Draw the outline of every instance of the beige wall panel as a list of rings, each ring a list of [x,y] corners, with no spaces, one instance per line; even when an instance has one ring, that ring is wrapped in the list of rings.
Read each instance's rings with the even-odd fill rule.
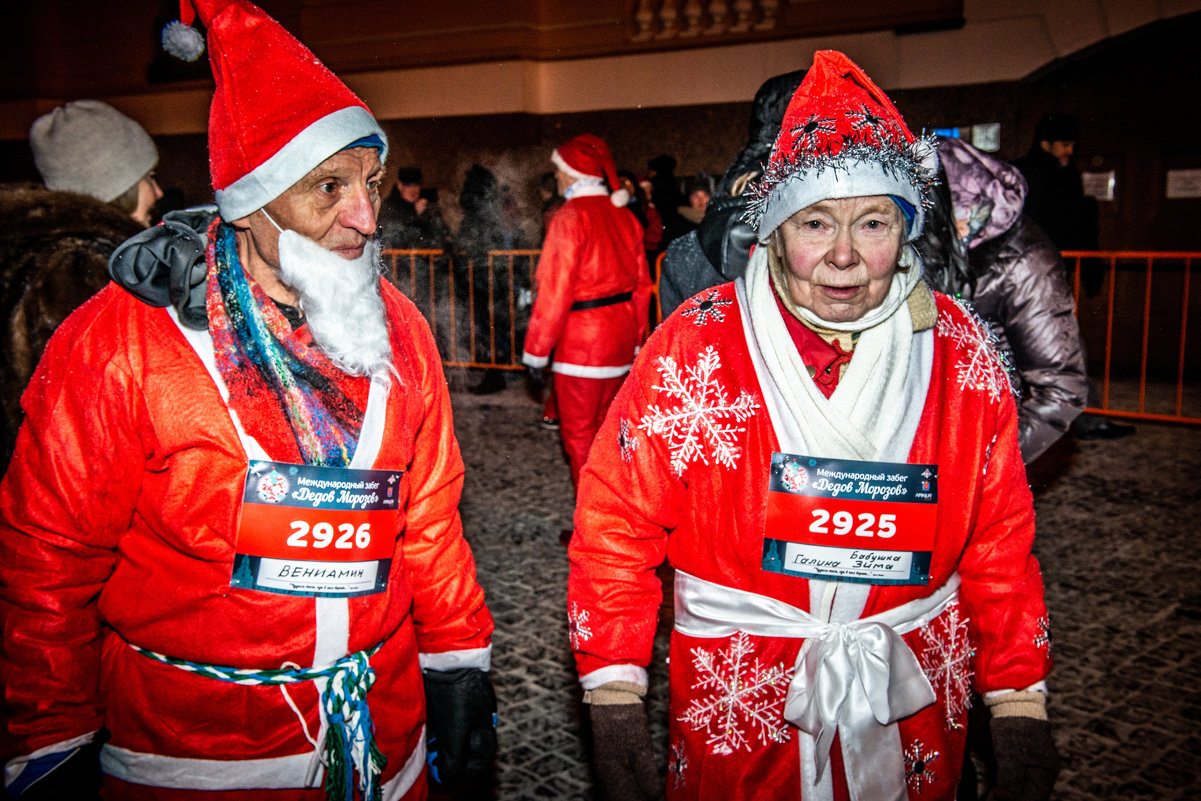
[[[1041,17],[1025,16],[976,23],[971,21],[961,30],[899,37],[899,86],[911,88],[982,83],[1020,79],[1056,57],[1053,45]]]

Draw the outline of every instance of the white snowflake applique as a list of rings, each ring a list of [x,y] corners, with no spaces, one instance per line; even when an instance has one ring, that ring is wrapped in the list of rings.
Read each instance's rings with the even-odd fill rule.
[[[974,389],[985,393],[995,402],[1014,390],[1009,370],[1000,352],[999,341],[986,322],[979,318],[972,309],[962,302],[954,301],[967,316],[968,320],[956,320],[947,315],[939,314],[936,332],[941,336],[947,338],[967,353],[955,366],[955,370],[959,386],[964,389]]]
[[[923,786],[934,782],[937,777],[931,766],[939,758],[940,754],[937,750],[926,751],[920,740],[916,740],[902,752],[904,756],[907,783],[916,793],[921,793]]]
[[[673,789],[678,789],[684,785],[686,780],[685,774],[688,767],[688,762],[685,750],[685,743],[681,740],[672,744],[667,767],[669,776],[671,777]]]
[[[690,305],[681,311],[682,316],[691,317],[694,324],[698,326],[703,326],[711,320],[722,322],[725,318],[725,312],[722,307],[731,305],[733,301],[729,298],[723,297],[717,289],[710,289],[703,295],[698,294],[689,301]]]
[[[1034,638],[1034,646],[1041,648],[1046,648],[1049,654],[1052,647],[1052,639],[1049,618],[1044,616],[1038,618],[1036,622],[1039,632]]]
[[[678,403],[668,409],[652,404],[637,426],[649,435],[664,437],[671,452],[671,465],[674,473],[679,477],[689,463],[698,460],[707,465],[711,456],[716,462],[729,468],[735,467],[741,452],[736,437],[746,428],[722,421],[732,418],[735,423],[747,420],[760,406],[748,391],[742,391],[734,401],[728,400],[726,390],[712,376],[721,363],[716,348],[710,345],[695,363],[682,374],[674,358],[665,355],[657,360],[662,382],[653,388],[661,390]]]
[[[693,663],[698,675],[691,689],[708,694],[694,698],[678,720],[708,734],[707,744],[714,755],[729,755],[741,748],[751,751],[749,728],[754,732],[760,745],[788,742],[791,736],[789,729],[782,716],[783,702],[794,668],[783,663],[767,668],[761,666],[749,636],[740,630],[733,637],[724,651],[712,651],[698,647],[692,649]]]
[[[618,442],[620,453],[624,461],[628,464],[632,461],[633,455],[639,444],[639,442],[634,431],[632,431],[628,420],[624,418],[620,422],[618,438]]]
[[[937,693],[943,700],[946,726],[951,730],[963,728],[959,718],[970,705],[971,678],[973,674],[971,661],[975,653],[969,642],[967,620],[960,618],[960,605],[956,602],[949,605],[945,612],[920,631],[921,637],[925,645],[920,658],[922,668]]]
[[[573,602],[569,614],[569,631],[571,643],[573,650],[578,650],[581,643],[590,639],[593,633],[589,625],[590,611],[579,609],[578,605]]]

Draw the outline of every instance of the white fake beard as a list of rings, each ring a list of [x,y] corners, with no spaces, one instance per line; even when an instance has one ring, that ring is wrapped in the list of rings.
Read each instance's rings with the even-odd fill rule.
[[[369,239],[361,256],[350,261],[289,229],[279,235],[280,279],[297,293],[299,307],[304,314],[315,344],[340,369],[351,375],[364,376],[392,372],[392,350],[388,332],[385,310],[379,287],[378,247],[375,241]]]

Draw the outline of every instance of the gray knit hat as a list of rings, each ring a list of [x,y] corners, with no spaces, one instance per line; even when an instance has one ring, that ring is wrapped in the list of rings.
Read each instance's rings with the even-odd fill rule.
[[[133,186],[156,166],[159,157],[154,142],[139,124],[105,103],[94,100],[77,100],[56,108],[35,120],[30,131],[30,142],[36,166],[47,188],[58,191],[69,191],[89,195],[104,202],[111,202]]]

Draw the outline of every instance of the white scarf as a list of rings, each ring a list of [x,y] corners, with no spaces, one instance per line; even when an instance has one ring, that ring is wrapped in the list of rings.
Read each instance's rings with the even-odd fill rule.
[[[786,452],[831,458],[905,462],[912,444],[926,398],[933,358],[933,330],[914,332],[907,297],[920,281],[920,271],[896,272],[885,303],[855,323],[871,325],[862,329],[853,356],[831,397],[827,399],[810,377],[780,313],[771,285],[765,246],[759,246],[752,255],[745,275],[736,286],[743,317],[744,331],[779,443]],[[856,330],[858,326],[846,323],[837,325],[842,330]],[[833,324],[818,320],[819,325],[834,328]],[[880,320],[880,308],[890,312]]]
[[[914,332],[907,299],[910,292],[919,288],[920,268],[895,273],[885,302],[856,322],[839,325],[840,330],[862,330],[852,358],[829,400],[813,382],[787,329],[773,293],[767,259],[767,246],[759,245],[752,254],[744,277],[737,280],[736,291],[742,316],[744,334],[777,439],[783,452],[801,455],[860,460],[906,462],[915,436],[928,390],[933,360],[933,329]],[[861,617],[871,585],[809,580],[810,612],[821,621],[846,624]],[[816,777],[817,754],[815,738],[804,732],[798,732],[804,798],[832,799],[830,772]],[[830,328],[835,326],[818,318],[817,324]]]

